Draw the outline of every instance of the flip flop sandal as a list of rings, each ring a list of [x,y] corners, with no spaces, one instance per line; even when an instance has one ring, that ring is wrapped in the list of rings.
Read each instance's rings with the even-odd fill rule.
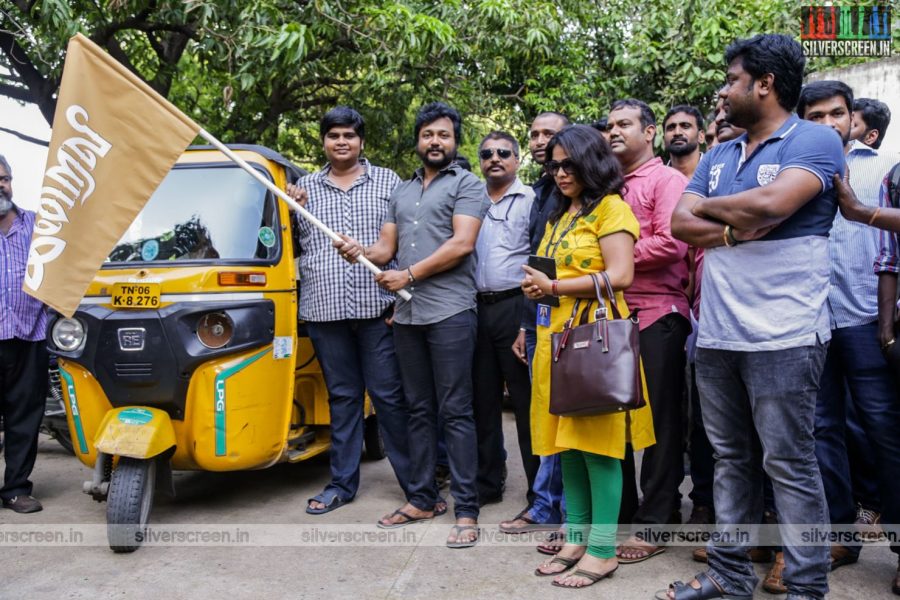
[[[448,509],[448,503],[443,499],[439,499],[435,506],[433,510],[434,517],[438,517],[443,515],[447,513]],[[440,504],[443,503],[443,506],[440,508],[438,508],[438,504]]]
[[[619,564],[634,564],[643,562],[655,556],[665,552],[667,548],[660,546],[654,548],[654,550],[650,551],[638,546],[634,546],[622,545],[622,549],[628,548],[646,552],[645,555],[633,558],[625,558],[621,556],[618,556],[618,560]]]
[[[463,532],[472,530],[476,532],[475,538],[465,542],[447,542],[446,547],[454,549],[469,548],[475,546],[479,540],[480,528],[476,525],[453,525],[452,530],[457,540]]]
[[[536,568],[534,574],[537,576],[542,577],[558,575],[573,567],[581,559],[577,558],[570,558],[557,556],[546,563],[546,567],[555,564],[559,564],[564,566],[563,570],[551,572],[544,572],[540,570],[540,567]]]
[[[547,555],[554,556],[559,553],[565,542],[566,534],[558,531],[550,534],[545,542],[536,547],[537,552]]]
[[[673,591],[674,600],[752,600],[752,595],[745,595],[727,594],[720,590],[718,586],[712,581],[706,573],[700,573],[694,578],[702,586],[698,589],[679,581],[677,581],[669,585],[668,589],[659,591],[655,595],[656,600],[669,600],[668,591]]]
[[[324,492],[312,498],[309,498],[306,513],[312,515],[321,515],[332,511],[350,502],[352,500],[343,500],[336,493],[332,493],[330,499],[326,498],[326,494]],[[308,504],[314,501],[324,504],[324,507],[320,508],[313,508]]]
[[[553,586],[572,589],[581,589],[592,585],[605,578],[612,577],[618,567],[618,565],[606,573],[601,574],[580,569],[576,569],[567,575],[567,577],[574,577],[572,576],[582,577],[589,580],[589,583],[579,586],[568,586],[556,581],[551,582]]]
[[[398,509],[386,517],[383,518],[376,523],[376,526],[382,529],[397,529],[415,523],[432,520],[434,515],[423,517],[413,517],[399,509]],[[384,524],[382,521],[399,515],[405,519],[405,520],[401,522]]]
[[[531,518],[528,514],[529,509],[526,508],[508,522],[511,523],[520,520],[526,523],[522,526],[513,526],[500,524],[499,529],[502,533],[511,534],[517,534],[525,532],[538,531],[554,531],[558,529],[558,524],[540,523]]]

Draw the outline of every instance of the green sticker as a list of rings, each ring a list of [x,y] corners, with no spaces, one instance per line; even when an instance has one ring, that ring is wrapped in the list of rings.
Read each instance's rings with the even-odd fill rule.
[[[121,422],[130,425],[144,425],[148,423],[153,419],[153,413],[145,409],[137,408],[129,408],[119,413],[118,418]]]
[[[267,248],[272,248],[275,244],[276,238],[273,229],[267,226],[264,226],[259,229],[258,236],[259,241]]]

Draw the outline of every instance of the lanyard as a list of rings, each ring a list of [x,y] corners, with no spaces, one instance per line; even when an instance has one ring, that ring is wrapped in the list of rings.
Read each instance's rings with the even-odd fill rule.
[[[578,219],[582,216],[583,206],[573,217],[564,230],[557,239],[555,243],[553,241],[554,236],[561,221],[557,221],[551,232],[550,239],[545,247],[544,256],[549,257],[555,257],[557,249],[561,242],[565,237],[574,227]],[[551,244],[553,245],[551,253]]]
[[[500,223],[508,221],[509,214],[512,208],[514,203],[520,194],[516,193],[506,197],[510,197],[510,201],[508,205],[503,219],[499,219],[494,216],[491,211],[494,207],[501,203],[503,199],[496,204],[492,203],[487,212],[486,215],[491,221]]]

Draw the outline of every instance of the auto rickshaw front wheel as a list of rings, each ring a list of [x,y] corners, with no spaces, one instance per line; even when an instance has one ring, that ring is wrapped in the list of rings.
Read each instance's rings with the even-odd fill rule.
[[[122,553],[134,552],[140,545],[143,540],[152,507],[156,478],[157,458],[139,459],[127,457],[120,457],[116,468],[112,473],[107,500],[107,531],[110,548],[115,552]]]

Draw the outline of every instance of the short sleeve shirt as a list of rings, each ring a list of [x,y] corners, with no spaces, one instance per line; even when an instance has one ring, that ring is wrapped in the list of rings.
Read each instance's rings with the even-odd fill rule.
[[[704,252],[703,299],[697,345],[702,348],[750,352],[777,350],[809,345],[830,340],[830,327],[827,303],[830,265],[827,239],[838,207],[831,176],[844,170],[843,144],[833,129],[791,115],[779,129],[757,147],[750,156],[746,156],[747,135],[717,146],[703,156],[685,192],[704,197],[727,196],[770,184],[784,170],[798,168],[813,173],[821,183],[821,191],[781,224],[761,239],[736,246],[710,248]]]
[[[299,217],[294,221],[298,231],[300,280],[299,317],[314,322],[326,322],[351,319],[369,319],[379,317],[394,300],[394,295],[378,286],[369,271],[360,264],[351,264],[341,259],[330,239],[305,219]],[[387,211],[390,197],[400,179],[393,171],[370,164],[363,159],[364,172],[347,190],[343,190],[329,180],[330,164],[319,172],[304,177],[296,184],[307,191],[309,200],[305,208],[332,229],[354,237],[366,246],[377,242]]]
[[[403,270],[428,257],[453,236],[453,216],[467,216],[482,220],[490,205],[483,182],[454,163],[440,171],[427,187],[423,187],[424,170],[418,169],[413,178],[400,184],[393,192],[385,222],[396,223],[398,239],[397,261],[399,269]],[[475,258],[471,253],[454,267],[412,284],[407,288],[413,297],[410,302],[398,297],[395,306],[395,321],[400,324],[421,325],[437,323],[461,312],[476,308]]]

